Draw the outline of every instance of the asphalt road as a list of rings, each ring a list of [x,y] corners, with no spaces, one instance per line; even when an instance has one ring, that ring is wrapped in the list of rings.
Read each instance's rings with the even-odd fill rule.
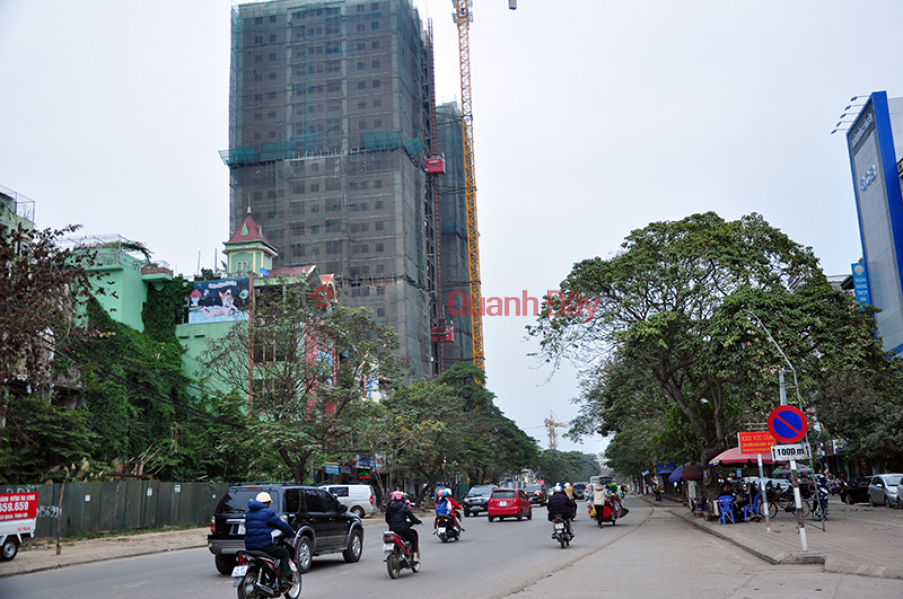
[[[406,570],[398,580],[390,580],[382,560],[381,525],[367,525],[363,558],[356,564],[345,564],[340,555],[315,559],[311,572],[304,577],[302,597],[378,597],[440,594],[471,599],[499,599],[520,592],[522,598],[556,596],[565,588],[569,599],[634,596],[639,590],[642,596],[703,599],[710,597],[753,598],[821,597],[835,599],[903,597],[903,580],[883,580],[822,572],[820,566],[771,566],[730,544],[687,525],[665,510],[655,509],[637,498],[628,497],[626,504],[632,512],[616,526],[595,527],[582,510],[574,526],[578,536],[567,549],[562,549],[551,538],[551,526],[545,519],[545,510],[538,510],[532,521],[507,521],[489,523],[485,517],[465,519],[466,530],[461,541],[443,544],[427,530],[421,535],[423,566],[417,575]],[[206,548],[124,559],[0,579],[0,599],[27,598],[103,599],[126,596],[151,599],[176,597],[236,597],[230,577],[218,575]]]

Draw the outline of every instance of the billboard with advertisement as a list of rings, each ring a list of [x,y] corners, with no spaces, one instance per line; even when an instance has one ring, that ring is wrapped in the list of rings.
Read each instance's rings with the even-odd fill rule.
[[[897,168],[890,105],[894,107],[898,117],[903,114],[903,99],[888,100],[886,92],[876,92],[871,95],[847,133],[847,141],[850,158],[865,265],[868,276],[865,280],[866,292],[875,306],[882,310],[877,316],[878,329],[884,340],[885,348],[889,350],[903,345],[903,269],[903,198]]]
[[[250,279],[235,279],[200,281],[194,282],[190,298],[188,324],[195,324],[248,320],[248,310],[250,306]]]
[[[0,522],[32,519],[36,518],[37,512],[37,492],[24,493],[0,494]]]

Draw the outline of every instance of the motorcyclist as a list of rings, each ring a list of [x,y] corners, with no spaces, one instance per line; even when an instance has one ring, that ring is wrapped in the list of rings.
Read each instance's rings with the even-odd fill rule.
[[[420,563],[418,535],[411,528],[411,524],[422,524],[422,521],[416,517],[406,503],[404,494],[398,490],[390,494],[390,502],[387,507],[385,519],[391,530],[411,543],[414,563]]]
[[[289,524],[285,522],[269,507],[272,501],[271,496],[266,492],[261,492],[253,499],[248,502],[248,509],[245,514],[245,530],[244,543],[247,550],[263,551],[278,561],[281,574],[281,585],[280,592],[286,592],[291,586],[290,577],[291,579],[290,552],[284,547],[273,543],[272,529],[278,529],[290,537],[294,537],[296,533]]]
[[[460,512],[462,508],[451,495],[451,491],[446,488],[439,493],[439,498],[436,505],[436,512],[437,516],[434,522],[434,529],[439,515],[448,515],[452,520],[454,526],[460,530],[464,530],[460,523]]]
[[[575,515],[577,504],[567,496],[560,485],[553,486],[553,493],[550,497],[547,504],[548,514],[549,521],[554,521],[556,517],[561,516],[566,525],[566,530],[571,538],[575,537],[571,527],[571,521]]]

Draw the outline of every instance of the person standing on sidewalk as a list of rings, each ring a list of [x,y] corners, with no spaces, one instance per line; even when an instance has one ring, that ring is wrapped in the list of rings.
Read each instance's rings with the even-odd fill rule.
[[[654,493],[656,502],[660,502],[662,500],[661,493],[662,492],[661,485],[657,483],[653,483]]]

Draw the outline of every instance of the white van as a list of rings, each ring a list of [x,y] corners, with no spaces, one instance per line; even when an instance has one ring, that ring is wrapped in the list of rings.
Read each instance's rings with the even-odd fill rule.
[[[371,485],[348,484],[339,484],[335,485],[320,485],[325,488],[337,498],[343,505],[347,506],[348,510],[361,518],[377,511],[376,502],[376,497],[373,489]]]

